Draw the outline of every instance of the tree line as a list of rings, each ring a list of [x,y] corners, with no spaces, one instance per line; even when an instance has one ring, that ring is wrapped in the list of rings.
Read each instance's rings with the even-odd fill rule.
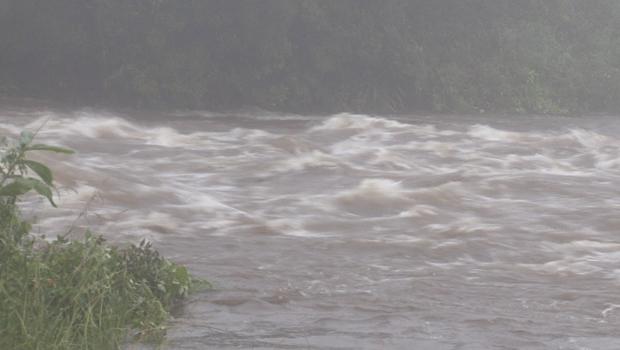
[[[620,3],[616,0],[432,0],[53,0],[0,0],[0,94],[139,108],[172,108],[220,110],[252,107],[289,112],[312,113],[356,112],[369,113],[402,113],[420,111],[459,113],[497,112],[526,113],[620,112]]]

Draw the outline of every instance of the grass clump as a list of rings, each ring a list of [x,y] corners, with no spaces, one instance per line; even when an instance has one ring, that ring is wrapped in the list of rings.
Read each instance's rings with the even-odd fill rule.
[[[19,197],[33,190],[48,199],[51,205],[56,206],[52,198],[53,178],[50,169],[43,164],[25,159],[28,151],[48,151],[73,154],[72,150],[46,145],[31,145],[35,134],[23,131],[19,141],[9,143],[6,139],[2,139],[0,168],[0,349],[64,349],[118,349],[133,335],[141,341],[161,340],[164,336],[170,309],[174,302],[187,296],[193,284],[210,287],[209,283],[192,278],[186,268],[167,260],[146,241],[123,249],[105,244],[105,240],[87,231],[83,240],[68,239],[60,236],[53,242],[38,240],[30,234],[31,225],[22,219],[17,204]],[[35,173],[37,177],[28,176],[29,172]]]

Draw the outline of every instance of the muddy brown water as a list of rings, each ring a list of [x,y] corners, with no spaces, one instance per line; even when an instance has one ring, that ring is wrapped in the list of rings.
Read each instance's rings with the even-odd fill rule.
[[[220,114],[197,112],[161,114],[63,108],[44,103],[19,102],[0,107],[0,134],[14,136],[24,129],[36,129],[46,121],[37,141],[73,148],[79,153],[74,156],[38,154],[34,158],[50,163],[59,184],[58,210],[37,199],[24,202],[24,214],[38,216],[34,231],[52,237],[72,229],[77,234],[87,227],[116,244],[135,243],[146,237],[170,259],[188,266],[194,275],[216,282],[216,292],[194,296],[182,309],[168,337],[168,349],[618,349],[620,345],[620,119],[616,116],[563,117],[545,116],[369,116],[365,115],[301,116],[251,112]]]

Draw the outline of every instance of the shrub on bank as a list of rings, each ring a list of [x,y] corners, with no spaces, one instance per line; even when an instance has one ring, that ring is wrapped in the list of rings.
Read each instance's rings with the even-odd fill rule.
[[[38,240],[29,234],[30,224],[21,218],[17,204],[19,197],[33,190],[45,197],[55,206],[52,196],[53,178],[50,169],[43,164],[26,159],[26,153],[32,151],[48,151],[73,154],[72,150],[46,145],[32,145],[35,133],[23,132],[19,140],[10,144],[4,138],[0,155],[0,339],[0,349],[115,349],[120,347],[131,333],[143,341],[161,339],[165,333],[168,311],[175,301],[187,296],[192,286],[211,286],[206,282],[192,278],[186,268],[163,258],[147,241],[124,249],[104,244],[105,240],[87,231],[83,241],[60,237],[48,244],[44,239]],[[37,177],[28,176],[29,172],[35,173]]]

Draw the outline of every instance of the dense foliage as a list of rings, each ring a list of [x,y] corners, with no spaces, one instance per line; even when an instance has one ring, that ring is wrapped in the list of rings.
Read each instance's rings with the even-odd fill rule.
[[[6,94],[141,107],[221,109],[251,107],[285,111],[318,112],[354,111],[359,112],[400,112],[420,110],[455,112],[503,111],[529,113],[620,111],[620,2],[613,0],[432,0],[182,0],[60,0],[54,1],[0,0],[0,89]]]
[[[44,196],[55,206],[52,197],[53,181],[52,172],[44,164],[26,159],[27,152],[36,151],[73,152],[63,148],[32,143],[35,133],[23,132],[19,140],[11,143],[4,139],[0,148],[0,313],[0,349],[42,350],[47,349],[117,349],[123,344],[130,329],[142,340],[161,339],[165,332],[165,322],[169,315],[168,311],[174,301],[187,295],[192,284],[209,287],[209,283],[191,278],[186,269],[165,259],[146,242],[123,249],[105,245],[103,238],[94,236],[87,230],[84,241],[72,240],[61,237],[50,243],[36,239],[29,234],[30,224],[21,218],[17,204],[20,197],[33,190]]]

